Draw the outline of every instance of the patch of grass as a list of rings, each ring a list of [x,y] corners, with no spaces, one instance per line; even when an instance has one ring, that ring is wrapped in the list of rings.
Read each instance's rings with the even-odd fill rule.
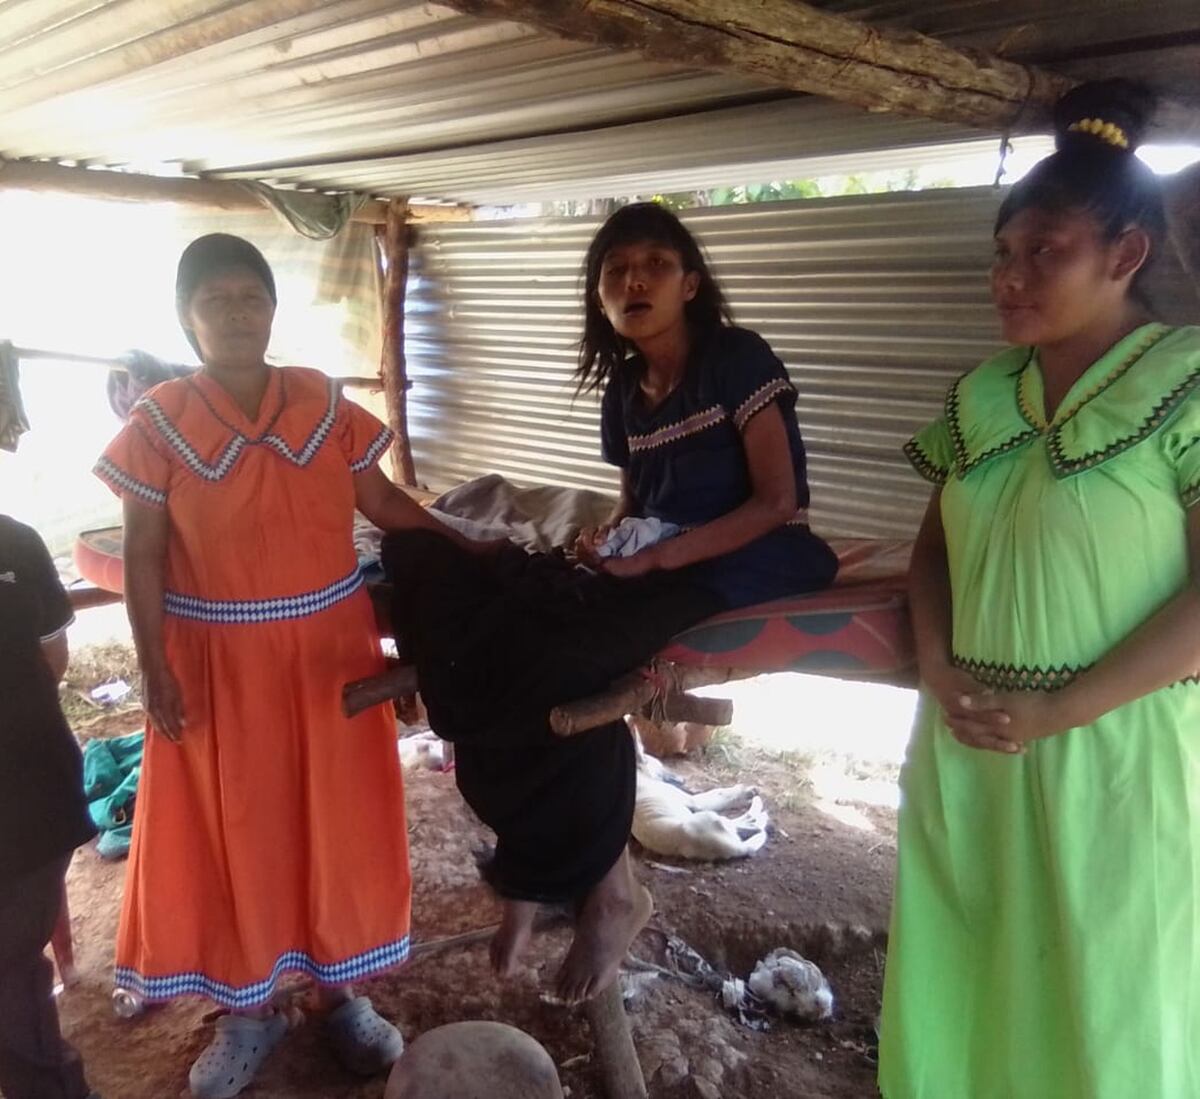
[[[131,644],[107,643],[84,647],[72,653],[66,676],[60,688],[60,701],[64,714],[72,728],[78,731],[109,715],[136,712],[140,707],[140,679],[135,650]],[[94,688],[121,678],[134,689],[118,706],[103,706],[91,700],[90,693]]]

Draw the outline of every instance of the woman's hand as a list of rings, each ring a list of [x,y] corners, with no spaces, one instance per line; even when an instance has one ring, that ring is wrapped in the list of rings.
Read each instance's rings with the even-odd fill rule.
[[[1022,750],[1020,745],[1008,736],[1008,716],[990,705],[995,695],[970,675],[948,663],[939,663],[936,667],[922,670],[922,680],[939,705],[948,728],[958,741],[968,747],[1007,754],[1016,754]]]
[[[605,566],[605,559],[598,557],[598,550],[607,540],[613,529],[613,524],[604,524],[598,527],[585,527],[581,529],[574,543],[574,555],[580,563],[594,570],[602,570]]]
[[[175,743],[179,743],[185,726],[185,719],[182,693],[174,676],[164,661],[156,666],[145,669],[142,676],[142,704],[152,727]]]
[[[629,557],[614,557],[602,561],[600,567],[604,572],[618,578],[632,578],[642,576],[654,571],[658,571],[664,567],[659,545],[652,545]]]
[[[995,728],[1004,740],[1022,747],[1032,741],[1056,735],[1075,726],[1066,711],[1065,698],[1061,692],[1024,691],[1020,692],[987,692],[967,695],[963,700],[963,711],[977,715],[977,719]]]

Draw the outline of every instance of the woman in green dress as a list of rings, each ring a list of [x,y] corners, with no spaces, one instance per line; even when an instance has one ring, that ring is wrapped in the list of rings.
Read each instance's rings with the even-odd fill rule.
[[[1200,331],[1154,323],[1142,299],[1141,278],[1165,237],[1162,199],[1154,175],[1132,155],[1151,106],[1135,87],[1112,81],[1076,88],[1057,105],[1058,149],[1012,189],[998,215],[992,288],[1009,348],[958,380],[947,396],[944,416],[918,434],[905,449],[916,468],[937,486],[914,548],[910,594],[923,684],[922,703],[902,778],[899,862],[881,1025],[880,1086],[885,1099],[1192,1099],[1200,1097],[1200,622]]]

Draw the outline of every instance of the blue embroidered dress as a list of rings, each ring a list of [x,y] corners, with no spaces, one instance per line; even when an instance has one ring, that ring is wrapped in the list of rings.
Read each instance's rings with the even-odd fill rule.
[[[730,609],[827,587],[837,574],[834,552],[808,527],[809,494],[804,447],[794,412],[797,394],[781,362],[761,336],[740,327],[722,327],[696,346],[681,383],[658,407],[648,409],[639,382],[645,364],[634,355],[608,383],[602,402],[601,433],[604,459],[624,470],[638,513],[689,528],[708,523],[736,509],[751,497],[752,487],[742,434],[753,417],[774,403],[782,411],[795,479],[798,510],[792,521],[735,552],[688,568],[693,579],[721,596]]]

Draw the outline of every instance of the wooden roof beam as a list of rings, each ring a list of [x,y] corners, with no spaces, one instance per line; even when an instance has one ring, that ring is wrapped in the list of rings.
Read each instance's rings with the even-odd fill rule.
[[[0,190],[11,189],[57,193],[133,202],[172,202],[228,211],[262,211],[269,208],[254,192],[235,181],[181,177],[160,177],[134,173],[80,168],[42,162],[0,160]],[[415,205],[408,206],[408,221],[416,223],[465,221],[471,220],[471,209],[465,205]],[[387,223],[388,202],[369,199],[352,215],[352,222],[380,225]]]
[[[468,15],[521,22],[564,38],[638,52],[647,59],[696,68],[722,71],[880,111],[895,111],[1002,132],[1049,130],[1049,107],[1076,81],[1063,75],[945,43],[916,33],[877,29],[857,20],[825,12],[796,0],[560,0],[438,0]],[[1189,104],[1164,104],[1156,128],[1177,139],[1200,137],[1200,110]]]

